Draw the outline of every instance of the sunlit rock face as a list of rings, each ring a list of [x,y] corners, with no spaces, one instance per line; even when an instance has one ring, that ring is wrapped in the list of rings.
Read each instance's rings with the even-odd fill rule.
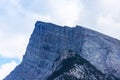
[[[65,26],[65,27],[60,26],[50,23],[46,23],[38,21],[37,21],[35,25],[35,28],[32,34],[27,47],[26,52],[20,65],[17,66],[14,71],[13,71],[3,80],[120,80],[120,41],[107,36],[97,32],[84,28],[80,26],[73,27],[69,27]],[[63,65],[62,64],[65,60],[69,60],[69,55],[71,51],[74,53],[73,57],[77,57],[81,59],[73,59],[75,60],[73,64],[70,64],[69,61],[65,64]],[[50,76],[54,76],[57,71],[61,70],[61,68],[66,69],[65,72],[63,69],[62,73],[54,77]],[[75,67],[65,67],[64,65],[70,65]],[[83,63],[83,64],[76,63],[76,61]],[[83,72],[79,74],[77,73],[83,70]],[[94,76],[98,74],[98,77]],[[85,72],[87,70],[88,74]],[[89,77],[94,77],[92,78],[87,78]],[[84,59],[84,61],[80,60]],[[67,79],[70,78],[72,79]]]

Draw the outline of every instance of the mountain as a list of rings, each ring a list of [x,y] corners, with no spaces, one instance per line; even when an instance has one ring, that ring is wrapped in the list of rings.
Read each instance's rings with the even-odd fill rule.
[[[113,76],[107,75],[102,73],[98,70],[86,60],[74,52],[69,50],[67,51],[63,51],[66,52],[62,54],[68,54],[64,56],[60,56],[54,64],[56,65],[56,63],[59,63],[52,74],[46,79],[49,80],[116,80],[118,79]]]
[[[116,39],[107,36],[95,31],[79,26],[73,27],[69,27],[65,26],[63,27],[55,24],[42,22],[41,21],[37,21],[35,25],[35,28],[32,34],[27,47],[25,55],[23,56],[23,60],[20,65],[19,65],[3,80],[120,80],[120,41]]]

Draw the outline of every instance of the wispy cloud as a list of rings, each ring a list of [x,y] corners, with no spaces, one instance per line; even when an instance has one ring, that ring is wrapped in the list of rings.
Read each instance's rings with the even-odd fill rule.
[[[55,0],[48,0],[48,5],[50,9],[51,10],[50,15],[53,21],[59,24],[73,26],[74,25],[75,26],[77,20],[79,20],[79,18],[78,18],[80,13],[82,10],[83,6],[82,5],[79,1],[80,0],[59,0],[61,1]]]
[[[0,68],[0,72],[1,76],[0,74],[0,80],[4,80],[2,79],[5,78],[7,74],[8,75],[16,66],[18,64],[14,61],[11,61],[13,62],[3,64]]]

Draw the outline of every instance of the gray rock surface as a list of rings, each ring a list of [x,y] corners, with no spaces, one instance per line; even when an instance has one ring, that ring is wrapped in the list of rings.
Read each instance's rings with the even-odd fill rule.
[[[47,80],[48,76],[49,76],[53,73],[54,69],[58,66],[53,66],[56,60],[61,55],[62,55],[63,51],[67,50],[71,50],[75,52],[82,57],[91,63],[97,70],[102,71],[100,72],[107,75],[111,75],[115,77],[120,79],[120,41],[116,39],[109,37],[98,32],[78,26],[71,28],[66,26],[62,27],[51,23],[46,23],[38,21],[37,21],[35,25],[35,28],[32,35],[31,36],[29,43],[27,47],[25,55],[24,55],[22,63],[15,68],[15,70],[10,73],[4,80]],[[66,54],[63,55],[67,55],[67,52]]]
[[[118,80],[118,79],[111,75],[100,73],[102,72],[98,70],[85,59],[83,58],[79,55],[72,51],[68,50],[69,51],[65,51],[65,53],[63,52],[62,54],[66,54],[63,56],[64,55],[60,55],[60,57],[58,58],[54,64],[55,64],[55,67],[58,62],[59,62],[59,63],[53,72],[48,78],[47,80]]]

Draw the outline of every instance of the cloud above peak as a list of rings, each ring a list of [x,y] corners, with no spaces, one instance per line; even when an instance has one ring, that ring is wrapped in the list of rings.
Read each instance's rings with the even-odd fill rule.
[[[50,7],[51,13],[50,14],[53,21],[59,24],[73,26],[71,25],[75,25],[77,20],[78,20],[79,15],[83,8],[82,4],[78,2],[80,1],[78,0],[63,0],[59,1],[53,0],[48,1],[49,5],[48,6]]]

